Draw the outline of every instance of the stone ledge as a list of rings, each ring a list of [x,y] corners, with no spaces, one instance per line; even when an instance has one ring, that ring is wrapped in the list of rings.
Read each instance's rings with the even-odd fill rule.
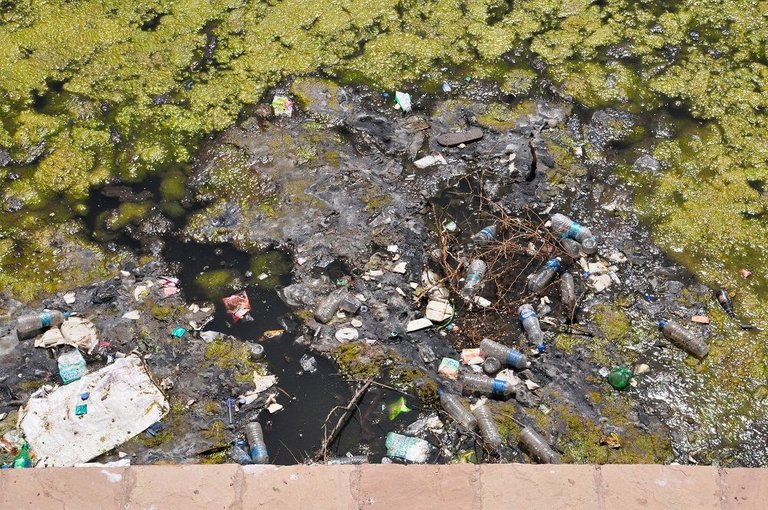
[[[278,466],[197,465],[30,469],[0,471],[0,508],[47,510],[52,509],[171,509],[194,510],[265,508],[338,509],[397,508],[481,509],[490,510],[511,508],[514,503],[529,510],[560,508],[589,509],[681,508],[712,509],[764,509],[768,498],[768,469],[720,469],[711,467],[644,465],[543,465],[510,464],[506,465],[446,465]]]

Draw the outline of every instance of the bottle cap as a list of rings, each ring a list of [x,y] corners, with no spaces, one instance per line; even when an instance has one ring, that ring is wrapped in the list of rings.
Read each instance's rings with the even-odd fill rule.
[[[658,325],[659,329],[663,329],[667,321],[665,320],[659,320],[659,321]]]

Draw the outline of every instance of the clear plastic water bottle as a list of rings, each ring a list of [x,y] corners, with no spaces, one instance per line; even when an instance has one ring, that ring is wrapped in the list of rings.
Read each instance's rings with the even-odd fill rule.
[[[545,440],[535,430],[530,427],[526,427],[521,430],[520,440],[526,452],[539,463],[550,464],[560,464],[560,455],[553,450]]]
[[[42,330],[51,327],[57,327],[61,325],[65,319],[69,317],[69,313],[65,313],[58,310],[46,310],[39,313],[23,315],[17,319],[16,324],[17,333],[20,338],[27,338],[35,335]]]
[[[584,252],[589,255],[593,255],[593,254],[597,253],[598,245],[597,240],[595,236],[591,236],[581,241],[581,247]]]
[[[241,439],[235,441],[233,445],[229,448],[228,454],[231,459],[238,464],[243,465],[247,465],[252,464],[252,460],[246,450],[247,446],[246,442]]]
[[[540,352],[543,351],[544,346],[543,341],[543,334],[541,330],[538,318],[532,305],[528,304],[523,304],[518,310],[520,321],[529,341],[536,345]]]
[[[326,465],[352,465],[367,464],[369,463],[369,459],[367,455],[358,455],[354,456],[348,456],[328,459],[326,462]]]
[[[577,259],[581,256],[582,244],[575,240],[570,238],[563,238],[559,241],[564,251],[572,258]]]
[[[463,385],[463,394],[478,394],[496,397],[504,399],[508,399],[514,392],[513,386],[506,380],[492,378],[481,374],[466,373],[461,376],[461,382]]]
[[[531,292],[537,293],[547,287],[557,274],[560,267],[561,262],[560,258],[554,258],[549,260],[548,260],[542,268],[531,276],[528,281],[528,287]]]
[[[343,288],[333,292],[320,302],[315,309],[315,318],[320,322],[325,324],[331,321],[339,309],[343,298],[343,294],[346,292]]]
[[[495,358],[513,368],[519,369],[523,369],[527,367],[527,358],[522,352],[502,344],[489,339],[483,339],[480,344],[481,351],[485,354],[486,358],[491,357]]]
[[[493,414],[488,405],[486,404],[475,406],[472,412],[477,420],[478,427],[486,445],[490,447],[492,450],[496,450],[502,445],[502,439],[499,433],[498,428],[493,418]]]
[[[557,236],[563,238],[571,238],[581,243],[586,239],[593,237],[591,231],[570,219],[571,218],[559,213],[557,213],[551,216],[551,231]]]
[[[464,298],[470,298],[474,296],[478,289],[481,281],[487,269],[486,263],[480,259],[473,259],[470,263],[464,285],[462,289],[461,293]]]
[[[441,389],[438,393],[442,407],[451,418],[464,430],[470,432],[477,428],[477,421],[471,412],[463,406],[459,397],[459,396],[445,392]]]
[[[497,232],[497,228],[494,224],[483,228],[478,232],[471,237],[475,244],[479,246],[483,246],[494,239]]]
[[[709,348],[705,341],[692,333],[681,325],[672,321],[660,320],[659,325],[664,337],[679,348],[692,355],[700,359],[704,357],[708,354]]]
[[[257,422],[251,422],[246,425],[245,430],[246,436],[250,450],[250,457],[254,464],[265,464],[269,463],[269,459],[267,449],[264,440],[262,426]]]
[[[575,294],[575,283],[572,274],[565,272],[561,278],[561,301],[566,310],[567,315],[570,316],[575,306],[576,297]]]

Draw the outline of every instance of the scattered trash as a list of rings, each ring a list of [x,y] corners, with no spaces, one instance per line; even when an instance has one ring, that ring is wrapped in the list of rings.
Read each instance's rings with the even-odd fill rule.
[[[620,440],[619,436],[614,432],[612,432],[607,435],[601,438],[599,444],[605,446],[612,448],[617,449],[621,447]]]
[[[748,269],[744,268],[740,270],[740,274],[743,279],[748,279],[752,274],[752,272]]]
[[[446,301],[430,300],[427,305],[425,312],[425,317],[434,323],[441,323],[453,317],[454,310],[452,304]]]
[[[475,259],[470,263],[464,285],[461,291],[462,296],[466,299],[470,298],[475,295],[479,287],[481,281],[487,269],[486,263],[480,259]]]
[[[617,390],[624,390],[628,388],[633,375],[631,369],[623,365],[614,369],[608,374],[607,379],[610,385]]]
[[[478,232],[471,236],[471,240],[478,246],[483,246],[487,244],[495,238],[497,231],[496,225],[491,225],[483,228]]]
[[[602,377],[606,377],[610,374],[610,370],[606,367],[601,367],[598,372],[598,374]]]
[[[239,439],[234,441],[227,453],[230,459],[231,459],[236,463],[242,465],[248,465],[252,464],[252,460],[250,456],[246,450],[247,444],[243,439]]]
[[[489,339],[483,339],[480,344],[480,349],[482,356],[486,358],[490,356],[504,363],[508,366],[519,369],[524,369],[527,365],[527,359],[524,354],[517,350]]]
[[[427,318],[422,318],[410,321],[409,321],[406,327],[406,331],[410,333],[410,332],[414,332],[432,327],[434,323]]]
[[[460,364],[459,361],[450,358],[444,357],[439,364],[438,373],[439,376],[447,379],[456,380],[458,376],[458,372]]]
[[[184,328],[179,326],[175,327],[174,327],[171,333],[172,336],[178,338],[182,338],[187,332],[188,331]]]
[[[335,336],[336,340],[342,343],[351,342],[356,341],[359,337],[359,333],[357,329],[350,327],[346,327],[340,329],[335,332]]]
[[[536,431],[530,427],[524,427],[520,434],[520,441],[525,451],[535,460],[540,463],[551,464],[560,464],[560,457]]]
[[[304,372],[313,373],[317,372],[317,360],[312,356],[308,354],[304,354],[299,361],[301,367]]]
[[[412,410],[408,407],[404,397],[402,396],[395,401],[387,405],[388,418],[391,422],[398,417],[402,413],[411,411]]]
[[[446,93],[453,91],[450,85],[447,81],[446,81],[442,83],[442,91]]]
[[[386,437],[385,444],[387,451],[387,456],[397,458],[416,463],[425,463],[428,459],[433,447],[426,441],[419,438],[401,435],[394,432],[389,432]]]
[[[216,340],[223,339],[226,335],[223,333],[215,331],[204,331],[200,332],[200,336],[206,343],[210,343]]]
[[[237,322],[241,320],[248,314],[251,309],[251,307],[247,293],[244,290],[229,296],[222,299],[227,313],[230,314],[234,322]]]
[[[81,378],[86,372],[86,364],[84,359],[79,350],[75,349],[59,355],[58,362],[59,374],[64,384],[68,384]]]
[[[268,405],[266,409],[271,414],[275,414],[279,412],[285,408],[281,404],[275,403],[271,403],[273,404]]]
[[[557,274],[561,264],[560,257],[548,260],[542,268],[528,279],[528,287],[531,292],[536,293],[540,292],[547,287]]]
[[[445,220],[443,223],[443,228],[448,232],[455,232],[458,228],[457,224],[452,220]]]
[[[246,425],[245,430],[246,438],[250,449],[249,451],[252,462],[256,464],[269,464],[269,458],[267,448],[264,440],[263,431],[260,423],[256,422],[250,422]]]
[[[29,468],[33,466],[32,460],[30,456],[29,449],[29,445],[26,441],[25,443],[23,443],[19,452],[13,459],[13,468]]]
[[[571,314],[575,307],[576,302],[575,285],[573,277],[571,273],[565,272],[561,278],[561,301],[564,306],[569,320]]]
[[[498,428],[493,418],[493,413],[487,405],[485,400],[481,399],[472,409],[472,413],[476,418],[478,427],[485,443],[492,451],[496,451],[502,444],[502,439],[499,433]]]
[[[263,358],[265,353],[264,345],[257,343],[249,343],[250,352],[250,356],[252,360],[257,361]]]
[[[633,370],[633,374],[636,375],[641,375],[646,373],[650,371],[650,369],[649,365],[645,364],[638,364]]]
[[[293,101],[289,98],[283,95],[274,95],[271,105],[273,109],[275,116],[291,117],[293,110]]]
[[[18,318],[16,322],[16,329],[19,339],[28,338],[36,335],[41,331],[50,327],[59,327],[69,315],[57,310],[46,310],[39,313],[24,315]]]
[[[171,296],[177,294],[180,290],[178,286],[179,282],[178,278],[165,276],[159,277],[159,282],[161,286],[163,295],[166,298]]]
[[[277,383],[277,377],[274,375],[261,375],[255,372],[254,371],[253,380],[255,387],[252,391],[257,394],[261,393],[265,391],[273,386]]]
[[[472,348],[470,349],[463,349],[461,353],[461,363],[467,365],[476,365],[484,363],[485,356],[480,348]]]
[[[473,299],[473,303],[474,303],[483,308],[486,308],[488,307],[493,303],[487,299],[482,297],[483,296],[475,296]]]
[[[405,435],[416,436],[422,435],[429,431],[438,434],[442,432],[444,428],[443,422],[438,418],[437,414],[430,414],[430,415],[415,421],[408,426],[405,431]]]
[[[456,454],[448,463],[451,464],[477,464],[477,456],[475,450],[459,450]]]
[[[331,458],[326,461],[326,465],[354,465],[367,464],[369,463],[369,459],[367,455],[358,455],[356,456],[351,455],[343,457],[335,458]]]
[[[284,334],[285,330],[283,329],[274,329],[270,330],[266,330],[261,336],[261,339],[265,340],[269,340],[280,337]]]
[[[483,363],[483,370],[487,375],[492,376],[501,370],[501,362],[497,358],[493,357],[486,357]]]
[[[504,380],[496,379],[480,374],[474,374],[466,373],[461,375],[460,379],[463,385],[463,394],[479,394],[485,396],[492,396],[507,399],[514,393],[514,387]]]
[[[673,321],[660,320],[659,323],[659,328],[662,332],[663,336],[669,340],[674,345],[688,353],[700,359],[706,356],[709,350],[709,346],[705,343],[703,339],[699,338],[679,324]]]
[[[446,412],[464,431],[471,432],[477,428],[477,420],[473,414],[467,409],[463,405],[459,396],[440,390],[439,391],[439,396],[442,407]]]
[[[733,307],[732,301],[726,290],[721,288],[716,292],[716,298],[725,312],[732,318],[736,317]]]
[[[479,128],[475,127],[463,132],[458,132],[444,133],[438,136],[436,140],[439,145],[443,146],[452,147],[476,141],[483,138],[483,131]]]
[[[697,316],[692,316],[691,319],[692,322],[705,325],[710,323],[710,318],[707,316],[695,315]]]
[[[551,230],[555,236],[563,238],[571,238],[581,243],[586,239],[593,237],[591,231],[570,219],[571,218],[559,213],[557,213],[551,216]]]
[[[118,446],[159,420],[169,411],[169,405],[159,388],[153,383],[141,359],[136,355],[117,359],[111,364],[97,371],[83,376],[78,384],[72,384],[52,389],[48,385],[34,392],[20,412],[20,427],[32,450],[39,460],[38,466],[63,467],[85,462]],[[77,420],[72,420],[73,409],[70,403],[79,400],[84,388],[90,393],[88,414]]]
[[[524,304],[518,308],[519,318],[528,339],[528,340],[534,344],[541,353],[544,349],[543,336],[537,316],[531,304]]]
[[[395,100],[400,109],[404,112],[410,112],[412,109],[411,98],[410,94],[398,91],[396,91],[395,96]]]
[[[407,262],[405,261],[401,261],[394,265],[394,266],[391,271],[394,273],[401,274],[405,274],[407,270]]]
[[[139,320],[140,318],[140,312],[137,310],[131,310],[133,311],[126,312],[122,317],[122,318],[130,320]]]
[[[506,381],[512,388],[513,388],[519,384],[521,384],[521,379],[510,369],[504,369],[495,374],[495,379]]]
[[[447,162],[441,154],[437,153],[435,154],[431,154],[417,160],[413,162],[416,167],[420,169],[424,169],[437,164],[445,165]]]

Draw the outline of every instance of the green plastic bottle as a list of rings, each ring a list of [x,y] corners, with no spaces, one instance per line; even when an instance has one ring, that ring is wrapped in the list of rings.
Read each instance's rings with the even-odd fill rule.
[[[28,468],[32,467],[32,461],[29,452],[29,447],[28,443],[24,443],[21,448],[20,452],[14,459],[13,464],[13,468]]]
[[[633,374],[631,370],[626,366],[622,365],[612,370],[607,378],[610,385],[617,390],[624,390],[628,388]]]

